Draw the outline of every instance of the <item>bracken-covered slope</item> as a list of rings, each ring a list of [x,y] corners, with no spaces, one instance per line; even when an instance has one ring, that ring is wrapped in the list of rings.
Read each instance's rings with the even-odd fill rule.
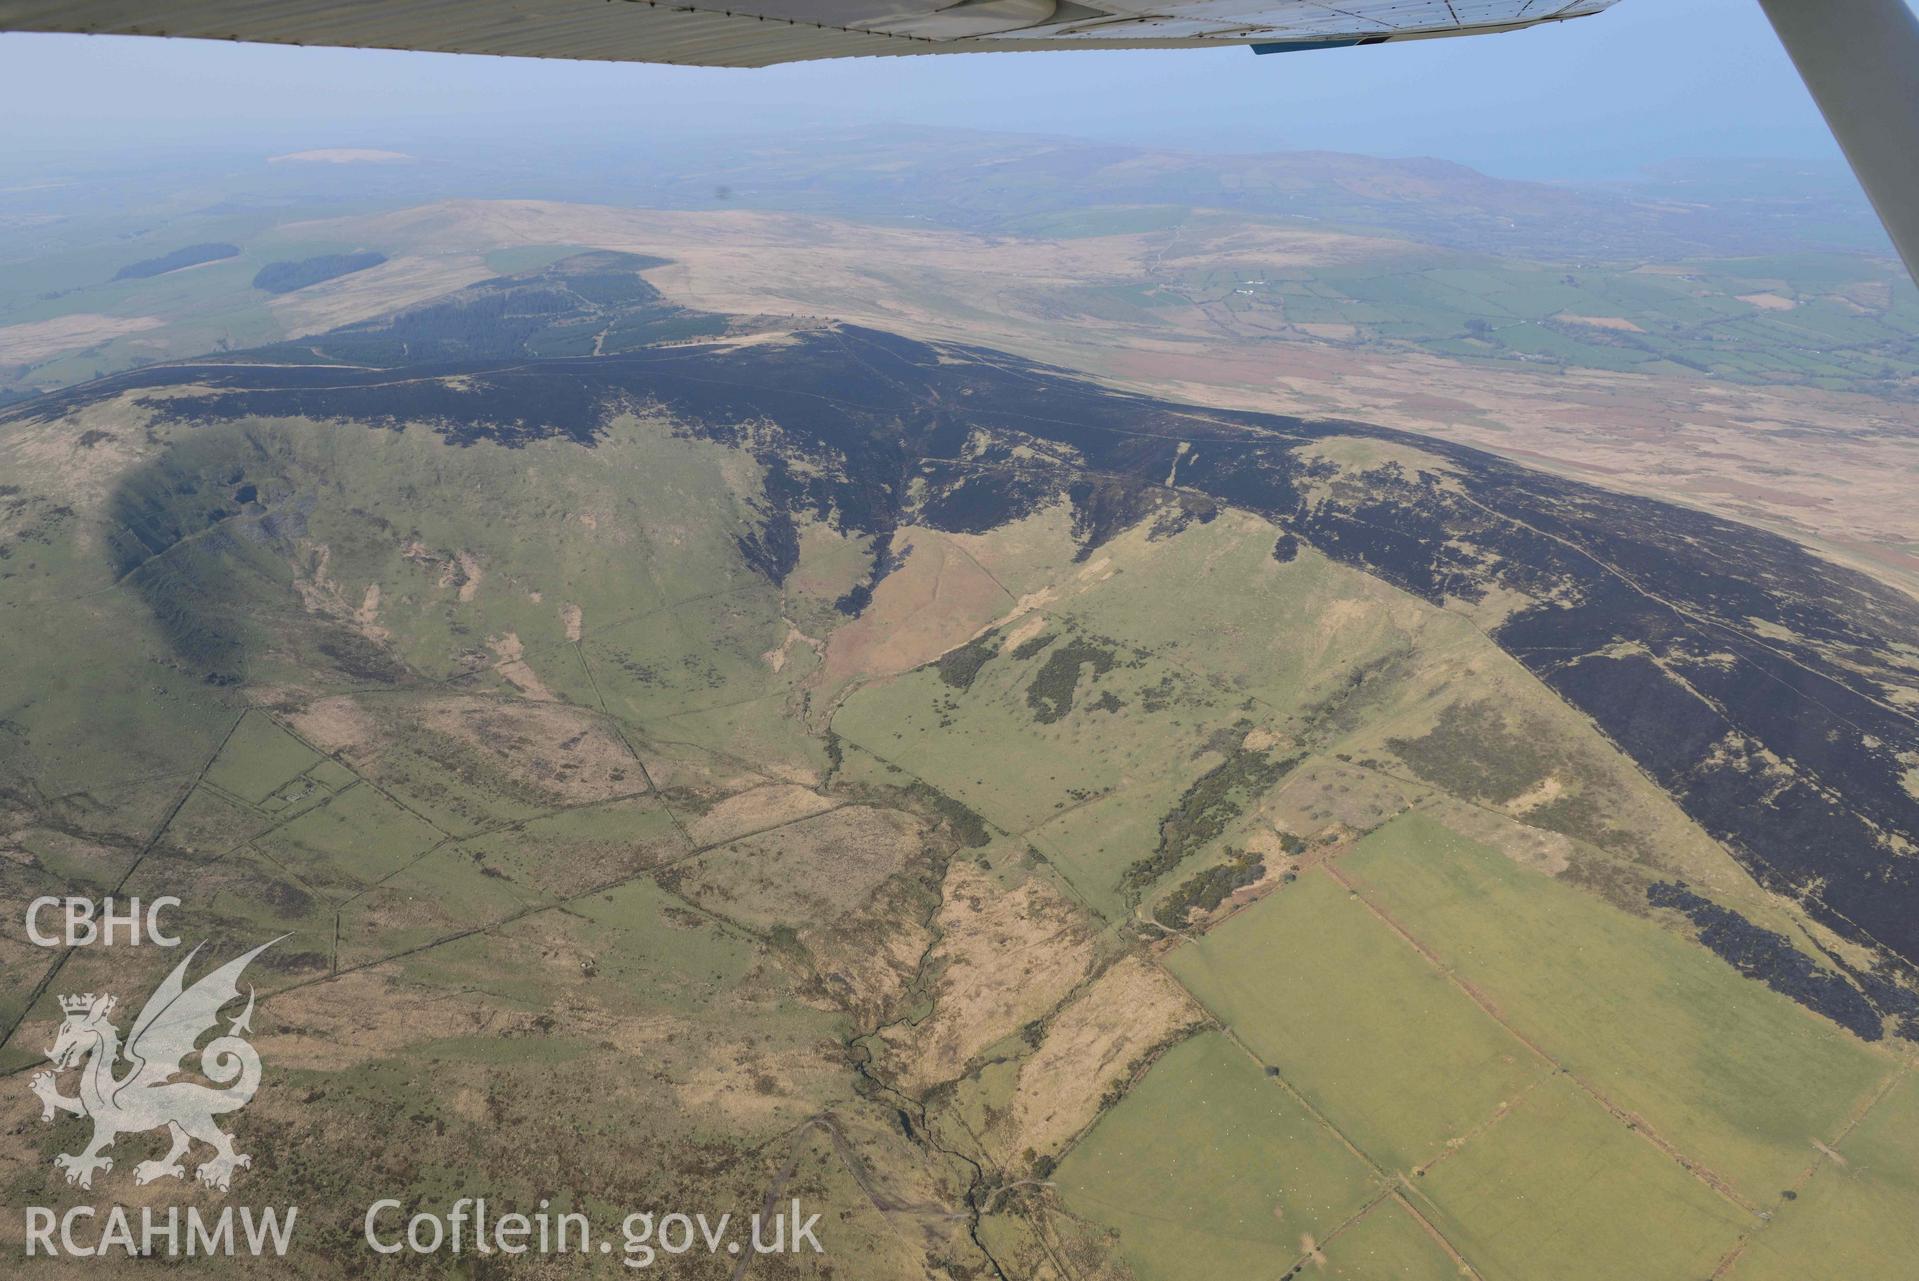
[[[1471,450],[1366,425],[1197,409],[1106,389],[996,352],[928,344],[853,326],[798,332],[769,341],[644,348],[613,355],[531,358],[543,349],[610,350],[606,334],[714,332],[723,322],[661,305],[636,276],[606,275],[607,254],[524,278],[481,285],[382,325],[360,326],[297,348],[260,351],[232,362],[143,370],[18,408],[16,416],[44,415],[134,387],[170,388],[154,407],[176,422],[285,417],[433,424],[451,439],[513,442],[557,434],[591,443],[614,408],[655,405],[683,423],[750,449],[767,469],[761,526],[745,550],[777,582],[797,563],[796,518],[809,512],[854,533],[885,535],[909,519],[939,529],[982,532],[1024,515],[1069,473],[1078,529],[1088,551],[1176,490],[1197,519],[1228,503],[1276,520],[1319,549],[1435,603],[1480,604],[1493,639],[1593,720],[1769,887],[1794,895],[1839,933],[1919,963],[1919,603],[1779,537],[1704,514],[1540,474]],[[1323,457],[1312,446],[1333,437],[1415,447],[1436,466]]]

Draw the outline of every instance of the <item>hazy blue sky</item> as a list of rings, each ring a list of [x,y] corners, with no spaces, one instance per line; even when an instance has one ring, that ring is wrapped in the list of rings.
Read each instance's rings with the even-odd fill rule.
[[[1438,155],[1511,177],[1604,178],[1629,175],[1642,163],[1687,156],[1833,158],[1834,147],[1754,0],[1627,0],[1598,17],[1504,36],[1263,57],[1244,50],[986,55],[841,61],[746,71],[576,63],[113,38],[0,36],[0,115],[20,145],[49,150],[110,140],[137,145],[190,142],[223,134],[287,145],[401,145],[425,135],[560,134],[574,141],[699,125],[770,130],[890,122],[974,127],[1236,150],[1323,148],[1386,155]]]

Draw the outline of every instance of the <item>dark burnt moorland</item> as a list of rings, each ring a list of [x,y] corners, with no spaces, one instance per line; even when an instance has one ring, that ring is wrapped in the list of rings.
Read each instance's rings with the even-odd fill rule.
[[[92,401],[144,388],[170,389],[147,403],[162,418],[185,423],[293,417],[430,428],[455,441],[513,443],[560,435],[590,449],[611,415],[633,410],[669,417],[679,430],[751,449],[766,470],[760,530],[740,550],[776,582],[798,561],[797,517],[810,515],[874,538],[874,577],[887,572],[889,534],[907,522],[960,531],[987,531],[1065,496],[1085,551],[1142,520],[1209,521],[1224,504],[1255,511],[1285,527],[1278,556],[1304,542],[1432,602],[1518,601],[1490,629],[1498,644],[1589,717],[1768,887],[1796,897],[1832,929],[1908,966],[1919,965],[1919,801],[1911,783],[1919,753],[1919,602],[1777,536],[1689,509],[1578,484],[1438,440],[1361,424],[1194,408],[1113,390],[1012,356],[847,326],[801,329],[765,342],[697,342],[756,326],[667,304],[637,273],[653,260],[597,253],[473,287],[385,321],[211,361],[142,369],[12,407],[9,417],[50,418]],[[1392,461],[1340,467],[1314,447],[1352,438],[1420,452],[1433,466]]]

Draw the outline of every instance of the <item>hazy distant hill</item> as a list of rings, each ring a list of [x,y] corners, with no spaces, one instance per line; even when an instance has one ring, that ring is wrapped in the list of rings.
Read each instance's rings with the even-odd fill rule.
[[[1427,158],[1393,159],[1324,152],[1216,154],[1042,138],[941,131],[928,133],[876,132],[828,137],[803,150],[781,143],[715,149],[709,167],[664,191],[665,201],[712,205],[715,183],[734,201],[759,207],[928,218],[974,229],[1016,228],[1022,218],[1096,205],[1153,204],[1314,219],[1351,229],[1376,229],[1451,248],[1582,262],[1817,249],[1890,253],[1889,243],[1848,177],[1759,163],[1743,166],[1741,184],[1723,181],[1729,166],[1713,165],[1682,196],[1672,181],[1689,166],[1668,165],[1649,186],[1581,187],[1499,179],[1449,161]]]

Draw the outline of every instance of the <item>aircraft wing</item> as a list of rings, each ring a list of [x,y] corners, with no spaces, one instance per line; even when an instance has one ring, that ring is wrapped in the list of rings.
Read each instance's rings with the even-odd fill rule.
[[[1245,45],[1272,52],[1497,32],[1597,13],[1617,0],[1139,0],[705,0],[697,5],[655,0],[186,0],[0,0],[0,30],[190,37],[283,44],[396,49],[572,59],[747,67],[821,58],[1019,50],[1152,48]]]
[[[0,0],[0,30],[166,36],[267,43],[740,67],[829,58],[996,51],[1244,46],[1271,53],[1500,32],[1599,13],[1617,0],[698,0],[311,0]],[[1760,0],[1914,276],[1919,278],[1919,53],[1919,22],[1908,0]]]

